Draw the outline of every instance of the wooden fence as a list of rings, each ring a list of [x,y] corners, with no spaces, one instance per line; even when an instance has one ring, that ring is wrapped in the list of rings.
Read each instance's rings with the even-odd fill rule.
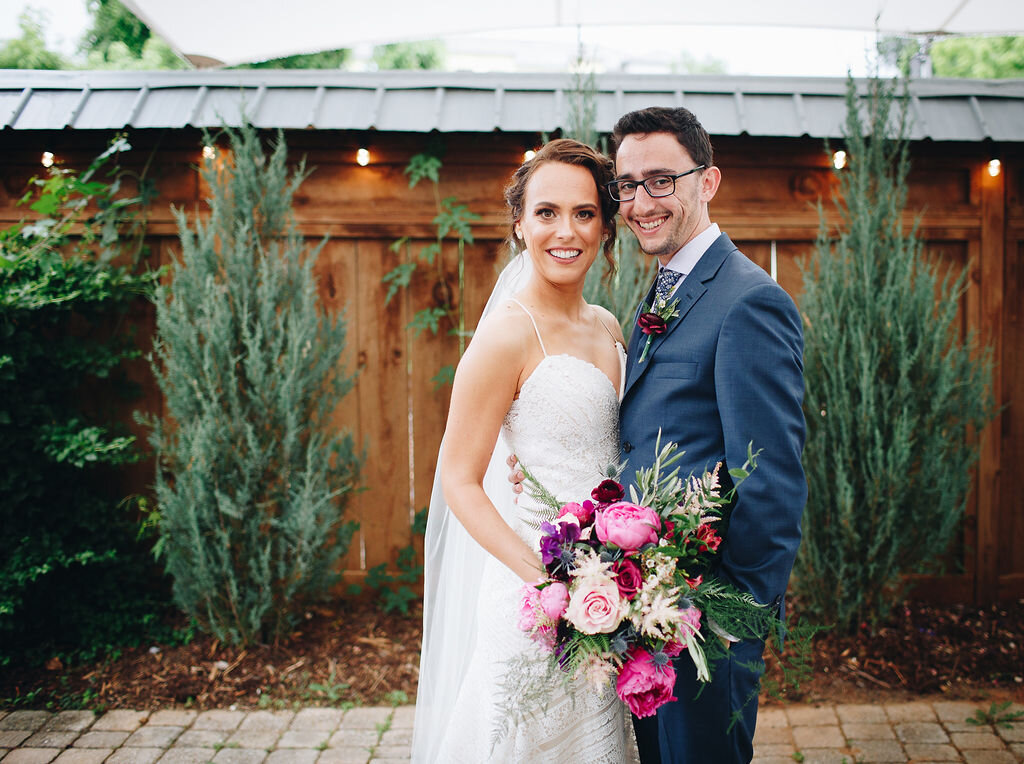
[[[350,323],[346,365],[359,373],[357,385],[335,414],[336,426],[350,429],[368,449],[363,475],[366,489],[350,505],[349,516],[361,524],[344,566],[348,578],[359,579],[372,565],[395,562],[399,549],[416,542],[410,529],[414,512],[428,503],[450,387],[436,388],[432,379],[443,365],[458,363],[458,340],[445,333],[415,332],[406,326],[416,311],[436,303],[447,289],[470,329],[475,324],[504,255],[505,218],[501,189],[533,137],[508,134],[452,134],[443,136],[446,149],[438,194],[427,180],[410,189],[404,169],[410,157],[438,138],[400,134],[375,135],[368,167],[354,163],[360,136],[341,132],[289,132],[289,148],[316,169],[296,197],[296,214],[311,243],[330,236],[316,266],[323,301],[333,310],[344,310]],[[1005,407],[997,420],[977,436],[982,450],[961,543],[962,573],[922,580],[921,592],[940,591],[945,598],[980,601],[1024,597],[1024,331],[1021,324],[1024,251],[1024,148],[1002,148],[1002,174],[993,177],[985,171],[992,147],[967,143],[914,145],[908,225],[916,216],[930,256],[958,267],[970,262],[969,286],[961,302],[962,329],[974,329],[995,348],[997,367],[994,393]],[[711,208],[712,216],[752,259],[766,269],[799,301],[801,282],[798,260],[810,250],[818,231],[817,199],[824,197],[829,218],[834,180],[820,140],[721,138],[716,140],[716,162],[723,170],[723,185]],[[198,179],[199,135],[194,131],[143,131],[133,137],[133,162],[139,170],[148,159],[160,194],[148,224],[154,260],[166,263],[179,249],[169,204],[200,211],[205,192]],[[63,133],[7,133],[0,161],[0,224],[16,220],[22,213],[14,206],[29,176],[40,172],[38,157],[43,146],[74,166],[84,166],[108,137],[80,131]],[[383,275],[434,240],[438,199],[453,196],[481,217],[461,257],[455,240],[445,241],[438,270],[427,270],[386,305]],[[161,403],[143,364],[133,371],[147,393],[142,407],[159,412]],[[138,471],[126,489],[141,490],[152,480],[150,471]],[[152,313],[143,305],[134,318],[143,329],[152,331]],[[398,237],[411,237],[405,247],[391,248]]]

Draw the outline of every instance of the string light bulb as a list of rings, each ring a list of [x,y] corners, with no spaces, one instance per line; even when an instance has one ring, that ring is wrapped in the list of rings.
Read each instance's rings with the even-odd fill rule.
[[[44,151],[41,158],[41,163],[44,167],[48,168],[53,165],[55,160],[53,153],[48,151]]]
[[[364,167],[368,165],[370,161],[370,155],[368,149],[361,147],[357,150],[356,157],[357,164]]]
[[[833,165],[835,169],[840,170],[846,167],[847,163],[847,153],[842,150],[838,150],[833,153],[832,158]]]
[[[216,148],[211,145],[204,145],[202,151],[202,156],[204,159],[209,161],[214,159],[216,156]]]
[[[996,177],[1000,174],[1001,170],[1001,161],[998,159],[992,159],[987,163],[987,168],[988,174],[992,177]]]
[[[523,157],[523,162],[527,162],[533,159],[536,154],[536,150],[529,149],[524,152]]]

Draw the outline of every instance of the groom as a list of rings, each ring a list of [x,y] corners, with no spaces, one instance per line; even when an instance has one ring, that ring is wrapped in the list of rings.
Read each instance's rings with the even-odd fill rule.
[[[654,107],[625,114],[614,127],[616,178],[609,190],[620,203],[619,214],[638,239],[642,252],[659,260],[659,275],[644,301],[650,307],[656,289],[678,303],[678,313],[662,334],[654,336],[643,363],[639,361],[647,336],[635,329],[630,340],[625,391],[620,410],[621,451],[630,473],[653,462],[660,427],[662,442],[674,441],[682,452],[679,472],[699,474],[723,461],[723,473],[746,462],[748,443],[760,452],[757,467],[738,489],[720,549],[720,566],[708,575],[724,578],[759,601],[783,610],[783,598],[800,538],[800,522],[807,491],[801,460],[804,438],[801,322],[793,300],[759,267],[750,261],[710,219],[708,206],[722,181],[707,133],[693,114],[683,108]],[[680,658],[673,702],[662,706],[655,717],[633,718],[642,764],[738,764],[750,761],[757,708],[758,670],[765,644],[759,640],[731,641],[727,657],[713,667],[713,681],[701,690],[688,658]],[[521,482],[522,474],[516,471],[510,479]]]
[[[708,206],[718,190],[722,172],[714,166],[710,136],[687,109],[654,107],[625,114],[614,127],[616,179],[609,187],[620,202],[620,216],[636,236],[643,253],[659,259],[658,287],[678,301],[679,316],[669,321],[665,333],[655,336],[643,363],[638,361],[648,336],[635,329],[629,343],[626,389],[620,408],[621,449],[631,472],[653,462],[659,427],[663,442],[674,441],[684,453],[679,471],[698,474],[722,460],[724,469],[742,466],[750,443],[760,452],[757,468],[738,490],[720,550],[721,567],[712,573],[780,610],[800,537],[800,523],[807,490],[800,459],[804,441],[802,354],[803,347],[800,317],[792,299],[762,269],[750,261],[710,219]],[[759,675],[750,665],[760,663],[764,644],[759,640],[732,642],[726,658],[713,668],[713,681],[701,692],[692,666],[680,663],[674,695],[679,700],[662,706],[656,717],[634,720],[643,763],[729,764],[751,761]],[[728,729],[737,708],[741,717]],[[651,306],[653,287],[644,302]]]

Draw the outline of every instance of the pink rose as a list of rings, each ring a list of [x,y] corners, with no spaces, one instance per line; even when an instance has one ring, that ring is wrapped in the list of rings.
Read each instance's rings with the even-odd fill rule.
[[[594,578],[580,579],[570,597],[568,606],[564,617],[580,631],[587,634],[609,633],[615,629],[621,621],[623,609],[617,586],[611,578]]]
[[[619,698],[627,704],[633,714],[642,718],[654,715],[658,707],[676,699],[672,694],[676,676],[674,669],[670,663],[662,667],[656,666],[650,654],[641,648],[634,647],[627,654],[626,661],[621,670],[616,683],[616,690]]]
[[[623,559],[613,564],[612,570],[616,575],[615,580],[621,597],[631,601],[642,587],[643,579],[642,573],[638,565],[632,559]]]
[[[560,582],[555,582],[539,591],[539,598],[540,606],[547,617],[556,622],[561,618],[566,611],[569,601],[569,597],[568,590],[565,584]]]
[[[582,503],[566,503],[561,509],[558,516],[560,518],[570,515],[575,517],[581,526],[590,521],[594,513],[594,504],[589,500]]]
[[[628,502],[617,502],[597,512],[595,519],[595,529],[599,540],[604,543],[612,543],[619,547],[628,551],[634,551],[647,543],[656,543],[658,539],[658,532],[661,526],[660,518],[653,509],[636,505]]]

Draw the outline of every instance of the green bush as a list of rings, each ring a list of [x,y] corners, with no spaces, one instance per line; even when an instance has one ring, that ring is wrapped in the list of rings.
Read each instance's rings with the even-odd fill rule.
[[[974,335],[958,336],[958,307],[966,286],[966,270],[947,278],[925,257],[915,227],[905,233],[902,218],[908,191],[907,97],[897,95],[895,85],[870,78],[868,96],[861,105],[852,79],[848,84],[845,138],[850,166],[840,171],[839,234],[831,234],[823,216],[814,255],[803,266],[804,288],[801,305],[805,321],[805,414],[808,430],[804,459],[810,490],[803,521],[803,541],[796,563],[794,584],[812,613],[843,630],[882,617],[900,596],[905,574],[940,569],[963,519],[973,464],[979,455],[976,434],[995,414],[990,392],[992,365],[990,349],[980,349]]]
[[[118,398],[129,399],[135,392],[123,374],[124,361],[140,356],[129,331],[120,323],[127,309],[143,295],[151,294],[158,275],[133,268],[127,249],[140,243],[130,234],[139,230],[136,210],[142,198],[117,198],[124,173],[116,169],[106,172],[110,162],[130,146],[122,136],[83,173],[54,165],[45,178],[33,178],[21,204],[29,204],[35,215],[0,231],[0,463],[0,528],[0,664],[35,664],[57,653],[67,659],[88,659],[121,644],[137,641],[158,621],[168,594],[137,536],[137,525],[115,488],[117,469],[141,458],[133,437],[115,423]],[[111,264],[120,255],[129,265]]]
[[[157,553],[171,576],[176,604],[220,640],[244,645],[285,634],[308,599],[324,596],[337,579],[336,564],[349,545],[356,524],[342,522],[343,507],[357,484],[358,461],[350,437],[333,434],[330,416],[353,383],[340,369],[346,328],[343,316],[328,316],[319,308],[312,266],[320,247],[308,251],[292,216],[292,196],[307,175],[303,164],[289,173],[285,141],[279,132],[272,154],[267,155],[253,126],[224,130],[228,157],[206,160],[201,172],[211,191],[209,216],[195,216],[191,226],[185,213],[176,210],[182,252],[169,282],[157,295],[157,325],[153,369],[164,396],[166,419],[154,421],[151,442],[158,455],[156,478],[158,532]],[[204,136],[209,145],[220,138]]]

